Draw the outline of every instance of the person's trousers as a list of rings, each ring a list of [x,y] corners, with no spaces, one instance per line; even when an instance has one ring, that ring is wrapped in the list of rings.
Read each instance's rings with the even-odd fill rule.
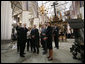
[[[37,49],[37,53],[39,53],[39,42],[38,42],[36,47]]]
[[[27,39],[27,51],[29,51],[30,41],[30,39]]]
[[[20,55],[24,55],[23,54],[25,50],[26,40],[21,40],[20,47]]]
[[[43,45],[44,42],[42,38],[41,37],[41,43],[43,49],[44,47],[44,43]]]
[[[34,49],[34,42],[35,42],[33,38],[31,38],[31,50],[33,53]]]
[[[59,48],[59,41],[58,37],[54,37],[55,47]]]
[[[23,53],[25,50],[27,39],[23,41],[23,49],[24,47]]]
[[[24,45],[22,41],[20,44],[20,56],[22,56],[24,52]]]
[[[35,52],[39,53],[39,42],[38,42],[35,40],[33,40],[33,52]]]
[[[20,52],[20,40],[17,40],[17,52]]]
[[[27,51],[29,51],[29,47],[31,47],[31,51],[32,51],[33,45],[31,39],[27,39]]]
[[[33,47],[34,51],[35,52],[39,53],[39,47],[38,43],[35,43]]]
[[[30,44],[31,42],[31,53],[33,50],[33,44],[31,40]]]
[[[43,41],[44,46],[44,50],[47,54],[47,41],[45,41],[47,40]]]

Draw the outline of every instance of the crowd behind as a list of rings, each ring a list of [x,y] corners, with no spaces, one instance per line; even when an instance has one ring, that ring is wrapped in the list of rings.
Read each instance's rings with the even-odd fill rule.
[[[33,53],[39,54],[40,50],[39,49],[42,45],[43,50],[43,54],[45,54],[49,53],[48,58],[47,56],[48,60],[53,60],[53,49],[52,42],[53,40],[55,44],[55,48],[59,49],[59,29],[57,25],[56,24],[52,25],[48,22],[46,23],[41,26],[41,30],[40,31],[37,27],[36,29],[36,25],[33,25],[33,27],[28,27],[27,29],[26,24],[25,22],[22,26],[22,23],[17,23],[17,26],[15,27],[17,32],[17,52],[21,53],[20,54],[20,57],[25,57],[25,56],[26,53],[24,53],[26,46],[27,48],[28,53],[30,51]],[[14,30],[12,28],[12,36],[14,34]],[[11,38],[14,40],[15,37]]]

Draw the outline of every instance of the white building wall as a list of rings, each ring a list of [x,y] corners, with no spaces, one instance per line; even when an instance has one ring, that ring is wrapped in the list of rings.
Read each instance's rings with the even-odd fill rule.
[[[34,26],[35,24],[38,29],[39,29],[39,18],[34,18]]]
[[[84,19],[84,7],[81,7],[80,10],[81,16],[82,14],[82,19]]]
[[[27,2],[26,4],[27,1],[21,1],[22,3],[22,9],[25,10],[26,10],[26,6]]]
[[[28,11],[23,11],[22,14],[22,22],[21,20],[22,24],[25,23],[26,23],[28,28],[29,27],[31,26],[29,18],[30,20],[31,16],[29,11]]]
[[[11,38],[12,26],[12,12],[11,5],[10,1],[1,1],[1,5],[2,3],[1,8],[1,40],[10,40]]]

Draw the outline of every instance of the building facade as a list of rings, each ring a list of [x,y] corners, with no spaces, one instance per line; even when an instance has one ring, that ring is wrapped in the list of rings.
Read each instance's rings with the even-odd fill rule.
[[[70,18],[73,18],[71,19],[76,18],[80,18],[84,19],[84,13],[83,15],[84,11],[84,1],[72,1],[72,6],[70,8]]]
[[[13,21],[12,23],[12,13],[11,2],[9,1],[1,1],[1,40],[10,40],[11,39],[12,25]]]
[[[38,15],[38,11],[36,10],[38,10],[37,6],[38,8],[38,3],[35,1],[1,1],[1,40],[10,40],[11,38],[12,28],[12,24],[14,24],[18,22],[21,22],[22,24],[25,23],[27,24],[27,27],[30,27],[34,24],[39,22]],[[39,25],[40,24],[36,25],[39,26]]]

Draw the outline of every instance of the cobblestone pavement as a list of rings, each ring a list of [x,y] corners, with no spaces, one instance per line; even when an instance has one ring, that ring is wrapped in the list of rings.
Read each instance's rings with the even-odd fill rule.
[[[26,53],[24,58],[21,58],[19,55],[19,53],[17,53],[16,47],[17,49],[16,44],[12,44],[14,45],[9,48],[9,44],[5,45],[1,45],[1,63],[82,63],[80,62],[82,61],[78,60],[72,58],[72,53],[70,53],[70,47],[71,47],[73,43],[71,43],[75,40],[71,39],[68,39],[67,42],[60,42],[59,45],[60,46],[59,49],[54,48],[54,41],[53,44],[53,58],[55,58],[51,61],[47,61],[49,60],[47,58],[48,54],[44,55],[42,53],[43,51],[41,47],[40,48],[40,53],[39,54],[33,53],[29,52],[31,51],[27,52],[25,49],[25,53]]]

